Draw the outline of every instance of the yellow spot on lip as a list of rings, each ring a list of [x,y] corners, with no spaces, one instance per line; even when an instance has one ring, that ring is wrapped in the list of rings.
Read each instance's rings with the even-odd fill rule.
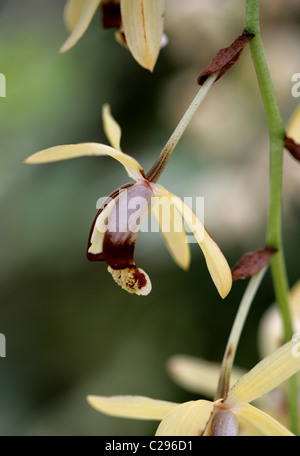
[[[149,294],[152,288],[151,282],[149,276],[141,269],[134,266],[122,269],[114,269],[108,266],[108,270],[111,274],[116,283],[123,289],[127,291],[132,294],[135,294],[145,296]]]

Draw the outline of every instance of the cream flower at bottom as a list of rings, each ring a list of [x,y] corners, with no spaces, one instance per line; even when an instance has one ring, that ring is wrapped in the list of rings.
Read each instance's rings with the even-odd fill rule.
[[[278,386],[300,370],[300,356],[295,356],[295,352],[298,347],[297,342],[291,340],[260,362],[233,384],[226,396],[215,401],[199,400],[179,404],[137,396],[88,396],[87,399],[91,406],[100,412],[115,416],[140,419],[156,419],[161,421],[156,432],[156,436],[191,436],[236,435],[238,424],[245,428],[252,435],[254,428],[260,435],[279,436],[293,436],[292,432],[269,415],[249,403],[263,396]]]

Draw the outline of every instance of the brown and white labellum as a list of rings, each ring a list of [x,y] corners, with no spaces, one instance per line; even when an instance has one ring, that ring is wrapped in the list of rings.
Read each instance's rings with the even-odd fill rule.
[[[150,187],[144,182],[140,182],[135,184],[129,184],[118,189],[110,195],[98,212],[92,227],[89,238],[87,253],[87,258],[91,261],[105,261],[108,265],[108,269],[114,279],[121,287],[130,292],[140,295],[147,295],[151,290],[151,283],[147,274],[142,269],[135,267],[134,256],[134,250],[137,237],[141,224],[151,209],[154,199],[154,194]]]

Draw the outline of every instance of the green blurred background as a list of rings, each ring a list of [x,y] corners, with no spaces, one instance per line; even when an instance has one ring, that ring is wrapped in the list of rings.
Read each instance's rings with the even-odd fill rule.
[[[114,31],[101,29],[99,10],[81,41],[65,55],[57,52],[67,36],[62,17],[64,0],[0,0],[0,72],[6,76],[6,98],[0,98],[0,125],[1,275],[0,332],[6,336],[6,358],[0,358],[0,435],[152,435],[158,424],[103,416],[90,408],[85,399],[87,394],[135,394],[179,402],[197,398],[175,385],[166,373],[165,364],[170,355],[183,353],[221,361],[236,310],[246,285],[243,281],[236,282],[230,295],[222,302],[210,279],[200,249],[192,243],[192,262],[189,272],[183,272],[173,263],[158,233],[140,233],[135,253],[136,263],[150,274],[153,290],[148,297],[131,296],[116,286],[103,263],[89,263],[85,256],[88,235],[96,210],[96,201],[128,181],[124,168],[109,158],[88,158],[39,166],[24,165],[21,161],[34,152],[53,145],[89,141],[106,142],[101,121],[101,104],[108,102],[123,131],[122,149],[137,159],[148,171],[197,90],[196,77],[220,47],[228,46],[243,29],[244,1],[166,0],[165,30],[170,42],[161,52],[153,74],[139,67],[130,54],[114,40]],[[232,266],[245,252],[264,246],[268,195],[268,138],[262,104],[248,48],[247,48],[238,63],[211,91],[181,141],[160,180],[161,184],[180,196],[205,196],[205,223]],[[294,0],[261,1],[262,11],[262,34],[283,118],[286,123],[299,101],[291,96],[292,74],[299,72],[300,7]],[[290,284],[299,278],[300,167],[286,154],[284,178],[284,235]],[[271,277],[268,273],[253,305],[242,336],[236,360],[238,366],[249,368],[258,360],[257,328],[263,312],[274,300]]]

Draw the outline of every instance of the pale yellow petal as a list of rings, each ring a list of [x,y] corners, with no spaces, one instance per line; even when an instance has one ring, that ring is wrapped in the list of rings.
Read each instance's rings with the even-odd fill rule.
[[[109,216],[114,208],[118,197],[112,199],[108,202],[106,206],[100,213],[94,225],[94,228],[90,240],[91,244],[87,252],[94,254],[98,254],[102,253],[103,247],[103,241],[104,237],[107,227],[106,221]]]
[[[173,380],[182,387],[189,391],[200,394],[203,394],[209,397],[213,398],[217,389],[219,378],[221,365],[218,363],[210,362],[201,358],[185,355],[174,355],[167,361],[167,371]],[[235,383],[244,373],[244,371],[240,369],[234,368],[231,377],[231,384]]]
[[[63,11],[63,19],[66,27],[69,32],[72,32],[79,20],[81,15],[82,9],[84,2],[84,0],[67,0]]]
[[[141,66],[152,71],[158,57],[161,45],[163,31],[164,9],[164,0],[121,0],[121,13],[123,26],[127,44],[133,56]]]
[[[128,396],[124,395],[107,397],[101,396],[94,396],[90,395],[87,400],[92,407],[105,414],[121,417],[146,420],[160,420],[179,404],[153,399],[147,397],[139,396]]]
[[[119,125],[116,121],[111,114],[110,107],[107,103],[103,107],[102,111],[103,125],[105,133],[112,147],[118,150],[121,150],[120,144],[121,136],[121,129]]]
[[[300,103],[292,115],[292,116],[287,126],[286,131],[286,135],[292,139],[297,143],[300,144]]]
[[[159,225],[160,231],[163,237],[167,247],[171,255],[178,266],[185,270],[187,270],[190,264],[190,253],[189,244],[187,243],[184,225],[181,215],[168,197],[163,196],[157,198],[156,204],[152,207],[152,211]]]
[[[225,298],[231,289],[232,283],[232,275],[228,264],[223,254],[215,242],[208,233],[199,219],[196,215],[181,199],[174,195],[169,194],[173,203],[181,213],[194,235],[205,257],[208,269],[212,279],[221,297]]]
[[[130,176],[131,177],[136,180],[143,179],[142,172],[142,168],[138,162],[132,157],[104,144],[94,143],[80,143],[78,144],[74,144],[55,146],[38,152],[32,155],[25,160],[25,163],[32,164],[40,164],[88,156],[109,156],[120,162],[125,168]]]
[[[77,2],[74,0],[67,3],[65,8],[64,16],[67,27],[72,29],[72,31],[68,38],[60,49],[60,52],[64,52],[68,50],[76,44],[83,35],[88,27],[94,16],[97,9],[101,2],[101,0],[77,0]],[[79,9],[81,6],[80,12],[79,14]]]
[[[214,406],[213,402],[200,400],[198,401],[192,401],[181,404],[171,410],[163,419],[156,432],[156,436],[201,436],[212,413]]]
[[[237,416],[242,421],[243,427],[248,427],[249,424],[249,428],[251,435],[253,432],[253,427],[257,429],[261,434],[268,436],[293,436],[294,434],[289,431],[286,427],[281,424],[269,415],[255,407],[249,404],[242,404],[233,411]]]
[[[294,374],[300,370],[300,341],[299,340],[292,340],[265,358],[239,380],[230,390],[226,399],[226,403],[238,404],[251,402],[267,393],[275,388]]]

